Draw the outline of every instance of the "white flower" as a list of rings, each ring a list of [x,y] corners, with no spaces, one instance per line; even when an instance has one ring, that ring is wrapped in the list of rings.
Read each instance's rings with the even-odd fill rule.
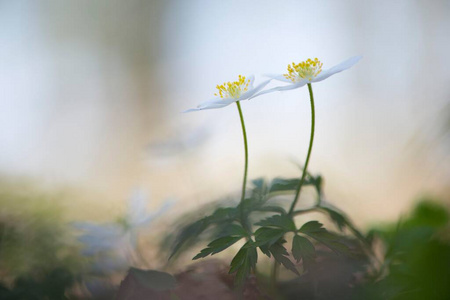
[[[314,60],[310,59],[297,64],[295,63],[289,64],[287,68],[288,72],[286,74],[272,75],[267,75],[273,79],[284,82],[289,83],[288,85],[277,87],[263,91],[252,96],[250,99],[263,94],[278,91],[284,91],[302,87],[307,84],[321,81],[335,74],[348,69],[357,63],[363,56],[355,56],[327,70],[322,70],[322,64],[316,57]]]
[[[115,222],[99,224],[88,222],[76,222],[72,225],[83,232],[77,239],[83,244],[82,254],[86,256],[97,257],[98,262],[93,264],[94,271],[99,272],[103,269],[103,271],[119,270],[127,267],[134,254],[137,247],[137,243],[138,231],[146,226],[157,217],[164,213],[173,204],[172,201],[166,201],[162,207],[156,212],[148,213],[146,209],[146,195],[140,190],[136,190],[130,199],[126,213]],[[105,255],[111,255],[115,262],[114,267],[106,260],[98,260]]]
[[[184,111],[185,112],[189,112],[207,109],[215,109],[224,107],[229,105],[235,102],[248,99],[253,98],[255,94],[263,89],[271,80],[264,81],[255,87],[254,86],[254,76],[252,75],[248,77],[248,79],[244,76],[239,75],[239,80],[232,82],[227,82],[221,85],[217,85],[218,93],[215,94],[216,97],[210,100],[204,102],[200,104],[195,108]]]

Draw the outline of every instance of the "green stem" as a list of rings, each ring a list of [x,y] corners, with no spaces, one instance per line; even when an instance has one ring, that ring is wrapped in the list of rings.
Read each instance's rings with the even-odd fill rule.
[[[318,206],[317,206],[310,208],[306,209],[293,211],[292,214],[294,216],[302,214],[311,212],[316,211],[318,211],[320,207]]]
[[[239,101],[236,101],[236,103],[239,113],[242,129],[244,142],[245,156],[244,179],[243,177],[242,191],[240,203],[240,207],[241,219],[242,225],[243,225],[245,229],[247,226],[244,214],[244,209],[243,204],[245,197],[247,179],[248,165],[248,146],[246,130],[242,110]]]
[[[272,268],[271,272],[270,281],[270,290],[273,295],[276,296],[277,290],[277,281],[279,270],[279,266],[280,266],[276,260],[274,259]]]
[[[310,96],[311,110],[311,131],[309,147],[307,155],[305,164],[303,170],[301,179],[297,188],[295,197],[290,208],[289,213],[291,215],[299,198],[302,185],[303,185],[307,173],[307,169],[309,162],[314,139],[315,121],[315,117],[314,98],[311,83],[307,83]]]

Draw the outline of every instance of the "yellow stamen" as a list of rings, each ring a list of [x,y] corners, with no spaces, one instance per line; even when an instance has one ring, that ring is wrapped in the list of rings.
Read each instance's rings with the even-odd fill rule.
[[[231,82],[226,82],[221,85],[217,85],[216,87],[219,93],[215,93],[214,95],[216,96],[220,96],[220,98],[232,98],[236,99],[240,97],[242,93],[247,91],[250,83],[250,79],[246,79],[246,77],[241,75],[239,75],[239,77],[237,81]]]
[[[287,74],[283,74],[284,78],[291,80],[292,82],[296,82],[305,78],[311,81],[314,78],[321,73],[323,64],[317,59],[319,58],[314,58],[314,60],[308,59],[297,64],[295,63],[289,64],[287,68],[288,72]]]

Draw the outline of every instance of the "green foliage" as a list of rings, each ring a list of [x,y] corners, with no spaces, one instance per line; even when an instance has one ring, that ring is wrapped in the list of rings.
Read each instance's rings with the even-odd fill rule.
[[[293,257],[298,261],[303,260],[304,265],[310,265],[314,260],[316,256],[315,248],[313,244],[306,238],[296,234],[293,239],[292,246],[292,251]]]
[[[318,208],[327,214],[331,221],[333,221],[342,233],[346,228],[351,232],[361,241],[365,244],[367,245],[369,244],[367,240],[361,232],[357,229],[346,215],[338,210],[337,209],[322,205]]]
[[[383,264],[379,272],[374,275],[369,283],[360,287],[355,299],[379,300],[383,299],[408,300],[431,299],[442,300],[447,299],[450,294],[449,280],[450,276],[450,246],[449,213],[445,208],[433,202],[426,200],[417,205],[410,216],[396,224],[392,224],[382,229],[374,229],[371,234],[373,238],[381,240],[386,249],[383,260]]]
[[[280,239],[283,237],[286,232],[286,231],[282,229],[265,227],[262,227],[255,231],[255,235],[256,245],[259,246],[264,246],[269,247],[275,243]]]
[[[62,195],[44,192],[29,184],[10,184],[0,181],[0,206],[3,210],[0,214],[0,268],[2,275],[2,281],[11,283],[20,278],[19,282],[25,281],[42,287],[43,280],[58,270],[65,270],[70,273],[77,273],[82,266],[76,245],[72,242],[67,225],[64,221],[60,203]]]
[[[234,207],[221,207],[199,220],[184,226],[174,240],[171,257],[177,254],[181,249],[185,249],[203,238],[209,238],[213,240],[193,258],[194,260],[218,253],[225,250],[243,238],[247,240],[231,261],[230,274],[236,274],[235,281],[239,286],[256,267],[258,247],[264,254],[294,273],[300,275],[295,265],[290,259],[290,254],[284,246],[286,234],[290,232],[295,233],[292,242],[292,255],[297,262],[302,261],[304,269],[308,269],[313,265],[316,255],[316,250],[314,245],[307,237],[311,238],[323,244],[337,253],[349,253],[348,247],[342,242],[341,237],[326,230],[321,223],[314,221],[307,222],[298,230],[295,224],[293,215],[289,215],[283,206],[273,201],[275,197],[286,194],[295,194],[300,178],[276,178],[270,181],[260,178],[252,181],[253,185],[248,197],[241,203]],[[318,194],[318,205],[305,211],[323,211],[338,227],[342,231],[346,228],[355,233],[359,233],[344,214],[333,208],[326,206],[321,206],[322,180],[320,176],[315,177],[308,173],[306,178],[305,185],[313,186]],[[255,231],[252,226],[260,226]]]
[[[208,244],[208,247],[203,249],[201,252],[196,255],[193,259],[194,260],[201,258],[203,258],[209,255],[213,255],[222,251],[226,249],[240,240],[244,236],[226,236],[217,239]]]
[[[282,264],[284,267],[298,275],[300,275],[294,264],[293,264],[289,258],[289,254],[286,249],[282,244],[286,241],[282,240],[281,240],[271,245],[268,249],[269,251],[273,256],[277,263]]]
[[[324,228],[322,224],[317,221],[311,221],[306,223],[300,228],[299,232],[303,233],[309,236],[323,244],[338,254],[345,253],[349,253],[349,250],[347,246],[341,242],[341,238],[338,236],[328,231]]]
[[[36,300],[46,299],[53,300],[57,300],[70,299],[65,296],[66,290],[74,284],[74,277],[70,271],[62,268],[58,268],[46,273],[38,279],[27,275],[17,277],[14,282],[12,290],[2,287],[0,289],[0,299],[9,300],[23,299]]]
[[[293,231],[297,230],[294,222],[290,216],[286,215],[274,215],[272,216],[267,218],[256,223],[255,224],[255,225],[262,226],[280,228],[284,230],[286,232]]]
[[[182,228],[173,243],[174,245],[169,259],[176,255],[182,247],[191,245],[196,242],[201,234],[207,229],[212,226],[216,226],[221,235],[226,235],[227,231],[231,229],[236,230],[243,231],[236,228],[235,224],[231,224],[238,219],[238,213],[237,208],[217,208],[211,215],[189,224]]]
[[[229,273],[231,274],[236,273],[235,280],[235,285],[240,286],[244,283],[246,279],[252,270],[254,271],[256,267],[257,260],[258,258],[256,248],[253,242],[250,240],[244,244],[231,261]]]

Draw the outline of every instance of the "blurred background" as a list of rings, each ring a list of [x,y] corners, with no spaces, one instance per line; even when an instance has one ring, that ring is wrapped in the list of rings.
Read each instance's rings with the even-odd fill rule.
[[[288,63],[319,57],[326,69],[352,56],[363,55],[363,59],[350,70],[314,85],[316,104],[316,137],[309,171],[324,176],[327,199],[347,212],[360,226],[396,219],[422,195],[432,195],[448,205],[450,169],[450,67],[450,1],[444,1],[330,1],[133,1],[22,1],[0,1],[0,170],[2,185],[22,190],[29,186],[60,195],[53,197],[69,220],[105,220],[123,210],[125,200],[136,186],[149,190],[152,208],[159,207],[169,196],[178,199],[175,211],[183,212],[231,193],[239,193],[244,163],[242,135],[237,111],[234,106],[186,114],[181,112],[213,97],[216,84],[234,80],[240,74],[255,74],[260,81],[264,73],[283,73]],[[249,178],[300,175],[294,162],[302,163],[307,151],[310,128],[310,112],[307,88],[282,93],[272,93],[242,103],[249,137],[250,159]]]
[[[283,73],[289,63],[317,57],[327,69],[353,56],[362,55],[363,59],[349,70],[313,85],[316,102],[316,133],[309,171],[324,178],[326,200],[345,211],[362,231],[387,223],[394,224],[422,199],[436,200],[445,209],[420,204],[412,218],[449,227],[445,208],[450,208],[450,1],[309,1],[103,0],[92,1],[0,0],[0,299],[5,291],[22,295],[30,291],[60,297],[68,286],[81,300],[88,294],[97,299],[112,299],[110,292],[114,291],[130,265],[164,270],[167,259],[157,259],[158,242],[153,238],[174,231],[173,223],[181,214],[193,211],[196,217],[201,214],[200,206],[224,197],[239,195],[244,167],[243,142],[238,113],[234,105],[219,109],[182,114],[186,110],[214,96],[216,85],[253,73],[260,82],[266,73]],[[242,103],[249,141],[249,179],[300,176],[297,164],[302,164],[307,152],[310,130],[310,107],[307,89],[303,88],[283,93],[271,93]],[[158,217],[143,239],[137,240],[138,231]],[[444,261],[448,248],[442,248],[442,260],[430,251],[430,261]],[[309,193],[304,193],[298,207],[308,206]],[[386,236],[400,228],[393,225],[384,231]],[[425,238],[419,234],[411,244],[426,240],[433,232]],[[431,290],[435,289],[433,277],[426,275],[430,282]],[[74,279],[84,283],[73,285]]]

